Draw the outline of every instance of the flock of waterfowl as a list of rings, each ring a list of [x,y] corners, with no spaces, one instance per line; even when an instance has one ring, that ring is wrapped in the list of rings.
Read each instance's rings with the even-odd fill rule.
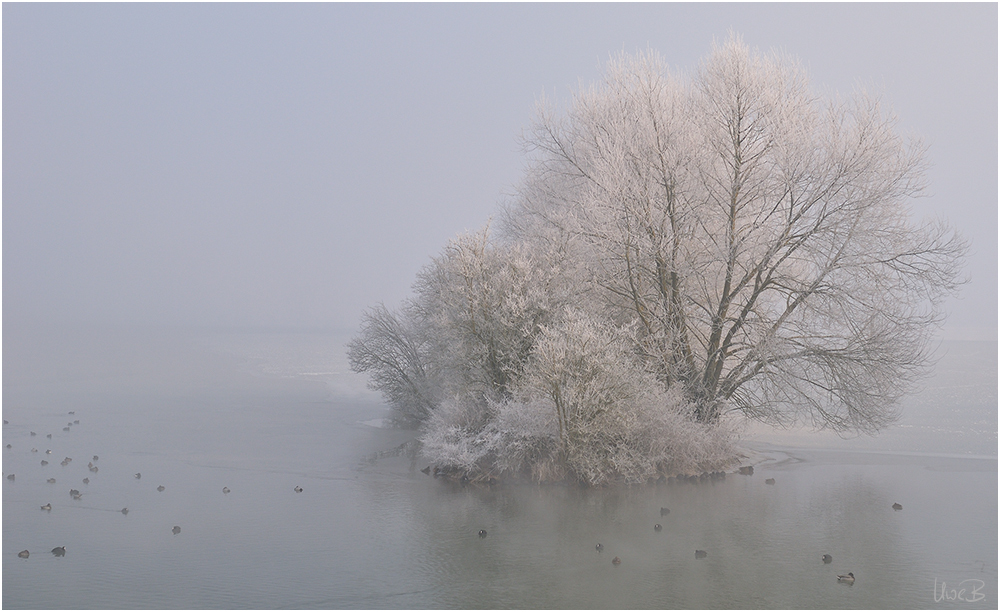
[[[66,555],[66,546],[56,546],[48,552],[57,557],[62,557]],[[92,473],[99,473],[99,467],[94,463],[100,460],[98,455],[94,455],[88,465],[88,470]],[[80,501],[84,495],[77,489],[69,489],[69,495],[75,501]],[[71,431],[72,426],[81,424],[78,419],[74,419],[63,428],[64,431]],[[50,501],[39,507],[42,511],[51,512],[53,507]],[[26,549],[18,553],[19,558],[28,559],[32,553]],[[70,457],[66,457],[60,463],[64,468],[74,460]],[[173,535],[181,534],[181,527],[175,524],[171,530]],[[16,482],[16,477],[15,473],[6,474],[6,479],[11,482]],[[232,491],[227,485],[222,488],[222,494],[228,494]],[[128,515],[129,507],[123,507],[119,512],[123,515]],[[300,494],[304,489],[297,485],[292,491]],[[157,485],[156,490],[161,493],[166,490],[163,485]],[[56,478],[49,478],[45,480],[49,484],[56,484]],[[82,483],[86,485],[90,483],[90,477],[82,478]],[[43,467],[49,465],[49,461],[44,459],[39,462]],[[133,475],[137,480],[142,478],[142,474],[138,472]],[[13,450],[13,445],[9,443],[4,446],[8,450]],[[29,436],[33,438],[37,436],[36,432],[30,431]],[[43,454],[51,455],[53,450],[47,449]],[[52,440],[52,433],[46,434],[46,439]],[[33,447],[30,452],[39,453],[38,449]],[[76,411],[69,411],[68,415],[74,415]],[[9,424],[8,420],[4,419],[3,425]]]
[[[697,482],[709,480],[725,480],[725,472],[712,472],[699,475],[682,475],[670,478],[667,482]],[[844,584],[853,585],[855,577],[852,571],[846,574],[837,576],[837,581]],[[66,546],[56,546],[48,552],[57,557],[66,556]],[[99,455],[94,455],[88,465],[89,472],[98,473],[100,468],[95,464],[99,459]],[[742,466],[737,473],[748,476],[754,473],[754,466]],[[70,489],[69,494],[73,500],[82,500],[82,493],[76,489]],[[695,559],[707,558],[708,552],[697,548],[695,552]],[[824,564],[832,564],[833,558],[828,554],[823,554],[821,558]],[[47,513],[52,511],[52,502],[48,502],[39,508]],[[72,426],[80,424],[80,420],[74,420],[65,426],[63,431],[70,431]],[[18,557],[26,559],[31,555],[30,550],[23,550],[18,553]],[[172,535],[181,534],[181,526],[176,525],[171,528]],[[59,463],[64,467],[69,465],[74,459],[66,457]],[[610,562],[618,567],[623,561],[616,555]],[[660,510],[660,517],[668,515],[671,511],[663,506]],[[488,532],[484,529],[479,529],[478,538],[486,538]],[[892,507],[895,512],[903,509],[902,505],[895,502]],[[775,485],[777,481],[773,478],[767,478],[764,484]],[[598,542],[595,547],[598,553],[603,552],[604,546]],[[653,527],[654,531],[661,532],[663,528],[661,524],[657,523]],[[295,486],[292,490],[296,493],[301,493],[305,490],[300,486]],[[12,473],[6,475],[7,480],[13,482],[17,477]],[[232,491],[227,485],[222,488],[222,494],[228,494]],[[50,478],[45,481],[50,484],[56,484],[56,478]],[[165,491],[165,487],[161,484],[155,488],[159,492]],[[119,511],[124,515],[128,515],[129,509],[125,507]],[[83,484],[90,484],[89,476],[82,479]],[[137,480],[142,478],[142,474],[138,472],[133,475]],[[45,466],[49,464],[48,460],[42,459],[40,465]],[[36,437],[37,433],[31,430],[30,437]],[[45,455],[52,455],[52,450],[46,450]],[[430,473],[429,466],[421,472]],[[46,439],[52,439],[52,433],[46,435]],[[37,448],[31,448],[32,453],[39,452]],[[11,450],[13,445],[7,444],[6,449]],[[4,425],[8,424],[8,420],[3,420]],[[74,411],[68,413],[73,416]]]

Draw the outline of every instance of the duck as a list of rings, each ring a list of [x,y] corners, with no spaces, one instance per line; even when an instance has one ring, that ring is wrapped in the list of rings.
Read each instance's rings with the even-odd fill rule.
[[[37,448],[32,448],[31,451],[32,453],[36,453],[38,452]]]
[[[903,509],[903,507],[902,505],[898,503],[894,503],[892,506],[893,509],[897,511]]]
[[[617,566],[621,564],[621,559],[617,556],[612,559],[612,564]]]
[[[90,471],[95,473],[99,471],[98,467],[96,466],[91,466],[89,469]]]
[[[41,460],[41,465],[44,466],[48,465],[49,462],[46,460]]]
[[[66,550],[64,546],[57,546],[51,550],[51,553],[56,556],[64,556],[66,552]]]
[[[667,515],[671,512],[670,511],[668,508],[662,507],[660,509],[660,515],[663,516]]]
[[[223,493],[226,494],[230,493],[231,491],[228,487],[224,486],[222,490]]]
[[[659,524],[655,524],[654,527],[654,531],[659,532],[662,530],[662,526]]]
[[[157,491],[160,492],[164,491],[165,489],[166,488],[162,485],[161,485],[157,487]]]
[[[129,511],[130,510],[126,507],[125,507],[120,511],[123,515],[127,515]]]
[[[297,486],[293,489],[296,493],[300,493],[303,492],[303,488],[299,486]]]
[[[11,481],[14,481],[15,479],[15,475],[13,474],[9,474],[6,478]]]
[[[423,469],[419,470],[423,473],[429,475],[431,470],[431,466],[428,465],[428,466]]]
[[[89,484],[90,481],[89,478],[86,477],[81,481],[85,484]]]
[[[769,478],[765,480],[765,484],[770,485],[775,485],[776,482],[774,478]]]
[[[37,433],[33,431],[30,431],[30,436],[33,437],[37,436]]]
[[[6,447],[8,449],[12,449],[12,445],[11,444],[7,444]]]
[[[703,558],[707,557],[708,553],[706,551],[702,550],[695,550],[696,558],[697,559]]]
[[[52,434],[50,433],[45,436],[49,439],[53,438],[52,437]]]
[[[481,538],[483,538],[487,537],[487,531],[483,529],[480,529],[478,532],[478,536]]]
[[[849,584],[853,584],[855,582],[855,578],[852,572],[847,573],[849,574],[843,575],[838,575],[837,578],[838,582]]]
[[[94,461],[98,461],[99,458],[98,455],[94,455],[92,460]]]
[[[75,489],[71,489],[69,492],[70,496],[80,495],[80,491]]]
[[[78,502],[81,498],[82,500],[82,494],[78,493],[72,496],[73,501],[74,500],[77,500]]]
[[[26,549],[24,550],[23,550],[18,553],[18,557],[23,558],[28,558],[30,554],[28,550]]]
[[[56,483],[56,479],[52,478],[48,478],[50,479],[47,479],[47,483],[51,484],[55,484]]]
[[[51,511],[52,509],[52,507],[50,503],[47,503],[47,504],[40,507],[42,509],[40,510]]]
[[[828,554],[824,554],[822,558],[822,559],[825,565],[826,564],[832,563],[832,559],[833,560],[832,556]]]
[[[179,534],[181,532],[181,528],[178,526],[174,526],[172,529],[172,533],[175,535]]]
[[[137,479],[141,479],[141,473],[135,473],[134,476]]]
[[[601,552],[603,550],[603,546],[601,543],[597,543],[595,549],[599,552]]]

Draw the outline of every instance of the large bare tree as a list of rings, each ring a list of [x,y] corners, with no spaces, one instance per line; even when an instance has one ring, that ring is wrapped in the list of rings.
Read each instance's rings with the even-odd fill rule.
[[[876,431],[895,419],[897,402],[929,367],[929,342],[942,316],[942,301],[958,287],[965,242],[943,222],[911,222],[908,203],[923,187],[924,147],[899,135],[895,120],[874,97],[861,91],[843,100],[824,101],[812,94],[801,66],[787,57],[757,53],[735,36],[715,48],[691,78],[671,73],[657,54],[623,55],[609,64],[603,82],[577,94],[565,114],[542,109],[527,140],[533,163],[520,191],[506,211],[505,232],[512,241],[571,250],[579,285],[594,287],[592,310],[620,323],[638,322],[637,349],[663,384],[681,387],[702,422],[715,422],[727,408],[779,425],[798,419],[838,430]]]

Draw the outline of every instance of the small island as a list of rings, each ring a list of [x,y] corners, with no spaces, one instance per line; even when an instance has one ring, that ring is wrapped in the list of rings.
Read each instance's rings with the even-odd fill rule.
[[[512,478],[597,485],[650,482],[685,473],[710,473],[732,467],[738,458],[737,433],[741,419],[874,433],[895,421],[898,402],[929,369],[929,340],[943,317],[942,300],[958,288],[966,242],[944,222],[911,222],[907,202],[922,191],[923,147],[900,137],[893,117],[874,95],[862,92],[841,100],[823,100],[813,93],[801,65],[785,56],[750,49],[734,34],[689,74],[672,71],[655,52],[619,56],[607,65],[602,83],[579,91],[565,110],[543,103],[526,137],[527,171],[516,191],[485,229],[456,238],[417,275],[412,297],[394,310],[379,304],[364,315],[360,332],[349,345],[349,361],[390,404],[396,425],[420,428],[421,450],[442,473],[470,481]]]

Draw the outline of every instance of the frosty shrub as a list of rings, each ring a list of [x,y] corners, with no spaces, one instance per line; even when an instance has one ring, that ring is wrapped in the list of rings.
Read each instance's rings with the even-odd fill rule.
[[[631,351],[634,341],[633,332],[597,322],[578,310],[566,309],[551,327],[542,327],[525,372],[511,398],[482,406],[474,402],[445,402],[429,419],[423,439],[425,454],[472,477],[525,476],[538,481],[560,480],[569,477],[592,486],[616,482],[637,483],[668,474],[712,470],[724,467],[733,457],[732,435],[722,426],[696,423],[681,394],[664,388]]]

